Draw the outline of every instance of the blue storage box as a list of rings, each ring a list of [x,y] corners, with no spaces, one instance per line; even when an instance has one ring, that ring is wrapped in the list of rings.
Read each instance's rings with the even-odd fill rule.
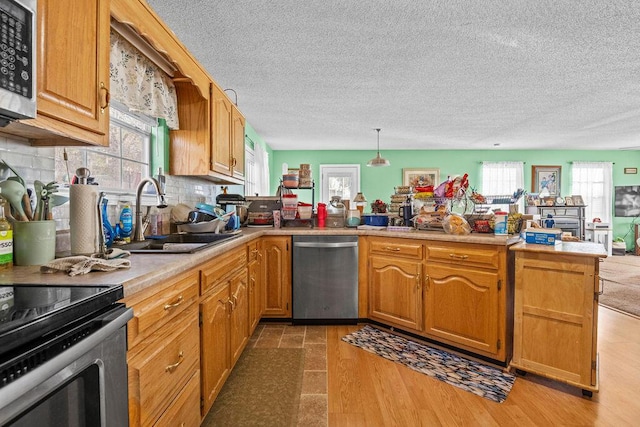
[[[526,229],[525,232],[525,239],[526,243],[538,244],[551,245],[559,244],[562,242],[561,238],[562,230],[558,229]]]

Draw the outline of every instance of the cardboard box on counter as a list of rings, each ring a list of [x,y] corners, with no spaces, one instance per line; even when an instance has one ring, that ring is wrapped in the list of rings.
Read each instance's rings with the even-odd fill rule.
[[[525,230],[525,239],[526,243],[536,244],[553,245],[562,243],[561,237],[562,235],[562,229],[544,228],[529,228]]]

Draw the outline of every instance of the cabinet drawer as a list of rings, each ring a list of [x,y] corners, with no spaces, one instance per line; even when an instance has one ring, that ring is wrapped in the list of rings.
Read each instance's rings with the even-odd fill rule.
[[[169,280],[167,284],[163,284],[163,289],[147,293],[143,295],[136,295],[123,301],[134,310],[134,318],[129,321],[127,329],[128,337],[128,347],[132,348],[160,327],[182,313],[189,305],[197,302],[199,296],[198,292],[199,276],[198,271],[193,271]]]
[[[152,425],[169,406],[182,390],[190,379],[199,370],[199,333],[197,305],[193,304],[172,322],[167,324],[139,344],[136,349],[131,350],[128,358],[129,372],[129,401],[130,421],[132,426],[141,425]]]
[[[191,378],[188,383],[172,404],[153,427],[171,427],[175,426],[194,427],[199,426],[201,421],[200,412],[200,376],[198,371]]]
[[[391,255],[405,257],[415,259],[422,259],[423,255],[423,245],[412,240],[398,239],[388,239],[370,238],[369,242],[371,254]]]
[[[246,268],[247,260],[247,250],[243,247],[239,247],[223,255],[217,257],[213,260],[203,266],[201,270],[201,287],[200,291],[202,295],[220,283],[225,277],[229,277],[242,268]]]
[[[485,247],[461,244],[462,245],[435,245],[427,244],[426,248],[427,258],[427,262],[432,261],[452,263],[462,265],[496,269],[499,268],[500,260],[499,251],[493,247]]]

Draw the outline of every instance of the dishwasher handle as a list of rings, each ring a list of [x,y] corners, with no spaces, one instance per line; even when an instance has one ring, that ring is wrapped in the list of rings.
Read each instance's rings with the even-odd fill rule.
[[[336,242],[330,243],[332,242],[295,242],[293,247],[310,248],[342,248],[357,247],[359,243],[355,242]]]

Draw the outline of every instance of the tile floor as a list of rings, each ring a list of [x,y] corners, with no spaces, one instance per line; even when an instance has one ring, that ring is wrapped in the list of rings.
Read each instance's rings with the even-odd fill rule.
[[[306,326],[302,325],[294,326],[286,324],[262,323],[257,327],[246,348],[302,348],[306,349],[305,362],[297,426],[313,427],[317,426],[326,427],[328,423],[327,367],[326,326]]]

